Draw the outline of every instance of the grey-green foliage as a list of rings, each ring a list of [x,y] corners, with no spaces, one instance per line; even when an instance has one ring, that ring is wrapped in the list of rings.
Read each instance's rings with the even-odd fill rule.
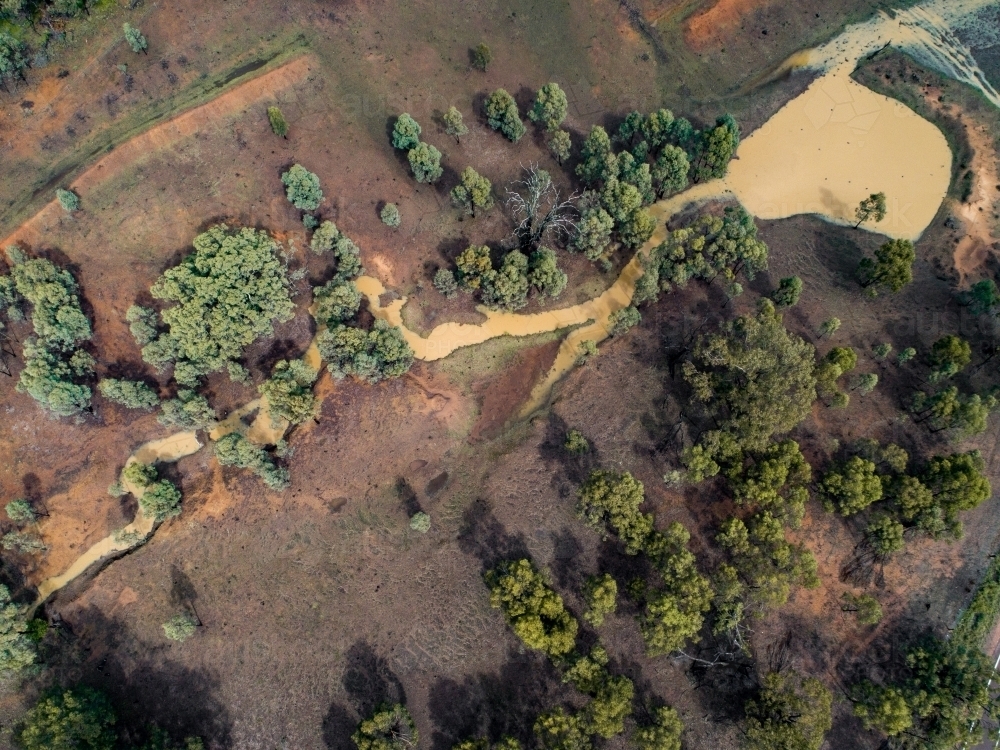
[[[142,349],[143,359],[159,368],[174,364],[174,379],[185,385],[196,385],[203,376],[237,365],[245,349],[259,337],[273,335],[273,322],[290,320],[294,310],[285,268],[277,256],[278,244],[265,232],[247,228],[231,231],[224,225],[216,225],[194,239],[194,252],[185,257],[180,264],[164,272],[151,288],[152,297],[177,303],[161,312],[161,321],[168,328]]]
[[[505,89],[499,88],[488,97],[485,104],[485,111],[488,123],[491,128],[499,131],[511,141],[517,143],[526,132],[526,128],[521,120],[515,100]]]
[[[470,215],[475,216],[477,210],[487,210],[493,206],[494,202],[492,195],[492,185],[489,179],[479,174],[472,166],[465,168],[461,175],[461,182],[453,188],[450,194],[453,203],[462,208]]]
[[[431,527],[431,517],[425,511],[419,511],[411,517],[409,525],[411,529],[420,533],[427,533]]]
[[[127,22],[123,24],[123,31],[126,40],[134,53],[147,52],[148,44],[146,39],[138,28],[132,26]]]
[[[472,63],[475,68],[483,72],[486,71],[492,59],[492,53],[490,47],[484,43],[479,43],[472,51]]]
[[[617,584],[613,577],[609,574],[588,577],[584,590],[584,599],[589,609],[583,614],[583,619],[595,627],[600,627],[603,623],[606,616],[614,612],[616,608],[616,599],[618,591]]]
[[[0,83],[5,84],[19,78],[23,79],[25,71],[28,65],[27,51],[24,44],[3,30],[0,34]]]
[[[620,336],[641,322],[641,313],[632,305],[613,312],[608,319],[608,329],[611,336]]]
[[[157,335],[157,313],[152,309],[136,305],[131,305],[126,312],[126,320],[130,325],[130,331],[139,346],[144,346],[154,340]]]
[[[578,206],[580,213],[580,219],[577,224],[577,231],[569,249],[583,252],[589,260],[597,260],[605,255],[610,242],[615,223],[610,214],[601,206],[599,201],[593,193],[584,195]]]
[[[433,281],[434,286],[437,291],[447,298],[452,298],[457,294],[458,286],[454,273],[451,269],[443,268],[439,268],[435,274]]]
[[[570,158],[572,150],[572,143],[570,135],[566,130],[558,129],[549,132],[546,142],[550,152],[557,162],[561,165]]]
[[[27,339],[24,345],[23,350],[25,364],[16,387],[18,391],[27,393],[37,402],[54,415],[62,417],[71,416],[89,408],[91,400],[91,388],[73,381],[90,374],[75,367],[69,362],[34,339]]]
[[[287,470],[276,465],[265,450],[253,444],[237,431],[221,437],[215,444],[215,454],[220,464],[224,466],[234,466],[248,469],[259,476],[270,488],[277,490],[284,490],[289,484],[289,475]]]
[[[274,134],[287,139],[288,124],[280,108],[276,106],[268,106],[267,113],[269,123]]]
[[[433,183],[438,181],[443,174],[443,169],[440,165],[442,154],[437,148],[424,142],[420,142],[407,153],[408,160],[415,179],[421,183]]]
[[[330,325],[340,322],[345,322],[353,318],[359,310],[363,296],[352,282],[333,279],[325,285],[313,288],[314,307],[313,314],[317,321]]]
[[[0,545],[5,550],[16,550],[24,554],[45,553],[49,548],[35,534],[19,531],[13,531],[5,534],[0,541]]]
[[[184,612],[171,617],[167,622],[163,623],[162,627],[164,634],[168,639],[180,642],[184,642],[194,635],[198,624],[197,620],[188,612]]]
[[[801,278],[793,275],[792,277],[782,278],[779,283],[779,287],[772,293],[771,298],[778,307],[787,307],[794,306],[799,300],[801,296],[803,285]]]
[[[178,389],[177,397],[163,401],[161,405],[161,414],[157,417],[160,423],[167,426],[174,426],[190,430],[203,429],[215,423],[218,417],[215,411],[204,396],[190,389]]]
[[[493,309],[513,311],[526,306],[529,288],[528,273],[528,258],[518,250],[512,250],[504,255],[499,269],[483,276],[482,297],[484,305]]]
[[[344,281],[353,279],[361,275],[364,271],[360,258],[360,248],[346,235],[340,234],[334,246],[334,252],[337,262],[335,280]]]
[[[380,218],[384,225],[394,228],[399,227],[401,222],[401,215],[397,205],[389,202],[382,209],[380,213]]]
[[[131,409],[151,409],[159,404],[159,397],[156,391],[144,382],[109,378],[101,380],[98,384],[98,388],[103,396],[107,399]]]
[[[67,352],[74,350],[79,343],[91,339],[91,326],[80,305],[79,288],[72,274],[68,271],[57,267],[50,261],[44,258],[24,259],[18,253],[11,253],[12,266],[11,275],[17,293],[32,305],[31,319],[35,334],[45,347],[54,351]]]
[[[310,249],[314,252],[318,254],[332,250],[340,235],[340,233],[335,223],[325,219],[313,233],[310,243]]]
[[[338,380],[350,375],[371,383],[376,383],[383,379],[398,377],[409,371],[413,360],[413,353],[399,329],[378,318],[371,331],[337,324],[320,333],[317,339],[317,345],[331,375]]]
[[[310,172],[299,164],[295,164],[289,170],[282,174],[281,179],[286,187],[286,197],[295,207],[301,210],[312,211],[318,208],[323,198],[318,176]]]
[[[68,212],[78,211],[80,203],[79,198],[74,192],[63,189],[56,189],[56,195],[57,199],[63,209]]]
[[[696,149],[692,164],[692,173],[695,181],[702,182],[710,179],[724,177],[727,171],[728,164],[738,147],[740,134],[739,126],[731,115],[725,115],[718,119],[715,127],[704,130],[699,135]]]
[[[13,602],[8,586],[0,585],[0,673],[18,673],[33,664],[36,658],[35,645],[26,634],[28,629],[28,607]]]
[[[460,137],[468,133],[468,128],[464,123],[462,114],[456,107],[450,106],[448,110],[443,114],[442,119],[445,126],[445,132],[454,137],[460,142]]]
[[[687,187],[690,168],[688,156],[682,148],[667,144],[662,150],[650,167],[650,174],[653,186],[660,197],[680,191]]]
[[[308,230],[313,230],[317,228],[319,224],[318,218],[314,214],[305,213],[302,217],[302,222],[304,227]]]
[[[24,498],[18,498],[6,504],[5,509],[8,516],[12,521],[20,526],[36,522],[36,515],[29,501]]]
[[[556,255],[554,251],[545,247],[541,247],[530,256],[529,263],[528,281],[530,285],[535,287],[541,293],[553,298],[560,296],[567,284],[567,275],[559,269]]]
[[[392,144],[394,148],[408,151],[417,146],[420,142],[420,137],[422,130],[418,122],[407,113],[403,113],[397,119],[394,126],[392,137]]]
[[[162,479],[149,484],[144,490],[138,501],[140,507],[145,515],[159,521],[179,515],[181,511],[182,494],[178,487],[168,480]]]
[[[46,693],[27,713],[16,735],[17,746],[23,750],[113,750],[117,745],[117,734],[113,728],[116,722],[116,716],[108,698],[102,692],[86,687],[80,687],[70,690],[54,688]]]
[[[259,386],[259,392],[267,398],[272,417],[278,417],[287,420],[293,424],[301,423],[313,415],[316,403],[311,387],[318,377],[318,372],[301,360],[281,360],[275,365],[270,378]]]
[[[568,101],[565,93],[557,83],[551,82],[541,87],[532,108],[528,111],[528,119],[540,124],[550,131],[556,130],[562,123],[568,113]]]

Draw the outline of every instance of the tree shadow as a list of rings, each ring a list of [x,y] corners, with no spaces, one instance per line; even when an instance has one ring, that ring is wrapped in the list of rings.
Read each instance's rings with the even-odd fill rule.
[[[406,703],[405,691],[401,682],[389,667],[387,661],[376,653],[372,646],[364,640],[359,640],[352,645],[346,654],[346,667],[342,679],[342,684],[360,717],[370,716],[380,705],[387,704]]]
[[[114,705],[120,726],[131,736],[144,735],[153,722],[176,739],[191,736],[201,737],[209,748],[231,748],[232,718],[220,697],[221,687],[219,678],[207,670],[184,665],[169,658],[165,649],[141,643],[121,620],[107,617],[94,607],[89,607],[77,621],[76,647],[61,649],[53,655],[50,665],[58,684],[69,685],[78,682],[106,693]],[[95,656],[80,664],[80,654],[88,652],[96,645],[103,646],[97,653],[104,655],[98,660]]]
[[[422,510],[418,497],[416,493],[408,481],[402,477],[398,477],[395,486],[396,492],[408,517],[411,517]]]
[[[461,740],[484,735],[494,742],[505,736],[515,737],[526,747],[534,743],[532,727],[538,714],[572,696],[575,692],[562,684],[554,667],[539,654],[512,655],[498,672],[466,677],[460,682],[450,678],[441,678],[431,687],[428,710],[435,729],[431,739],[433,750],[448,750]]]
[[[550,567],[555,574],[559,587],[566,589],[579,590],[582,586],[583,578],[580,558],[584,550],[577,538],[567,526],[560,531],[551,533],[554,550],[554,558]]]
[[[558,414],[550,413],[544,439],[539,445],[539,456],[553,472],[551,485],[558,490],[562,498],[570,496],[576,487],[583,483],[594,469],[600,466],[600,454],[592,443],[584,454],[572,454],[565,446],[567,435],[571,427]]]
[[[171,589],[170,594],[171,602],[176,605],[193,607],[198,595],[196,590],[191,580],[180,568],[175,565],[171,565]]]
[[[526,543],[522,536],[510,534],[495,516],[488,500],[478,499],[471,504],[464,514],[464,525],[458,540],[460,548],[465,553],[473,555],[482,561],[484,571],[494,567],[502,561],[521,558],[529,556]]]
[[[322,735],[325,746],[331,750],[356,750],[351,738],[358,725],[358,718],[339,703],[332,703],[324,719],[322,726]]]

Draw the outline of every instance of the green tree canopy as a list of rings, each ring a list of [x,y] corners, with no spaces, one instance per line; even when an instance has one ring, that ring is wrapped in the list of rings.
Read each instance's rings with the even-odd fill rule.
[[[875,261],[866,258],[861,261],[858,271],[861,278],[863,287],[867,288],[873,285],[886,288],[893,292],[898,292],[907,284],[912,281],[912,265],[915,259],[915,251],[911,241],[903,239],[886,241],[875,253]]]
[[[558,298],[566,287],[568,280],[567,274],[559,269],[556,253],[552,249],[541,247],[529,257],[528,281],[531,286],[537,289],[539,293],[544,294],[551,298]]]
[[[134,53],[147,53],[148,43],[146,39],[138,28],[132,26],[127,22],[123,24],[123,31],[126,40]]]
[[[15,736],[22,750],[115,750],[117,739],[113,727],[116,722],[116,716],[107,697],[101,692],[85,687],[64,690],[54,689],[41,698],[28,712],[21,727]]]
[[[359,750],[410,750],[418,745],[419,735],[415,724],[407,709],[401,704],[380,706],[372,716],[363,720],[351,738]]]
[[[971,347],[968,342],[955,335],[947,335],[934,342],[929,357],[929,362],[934,369],[931,376],[932,382],[937,382],[951,377],[963,370],[971,361]]]
[[[587,579],[584,589],[584,599],[589,609],[582,615],[586,621],[595,627],[599,627],[603,624],[605,616],[614,612],[617,605],[616,601],[618,592],[616,580],[609,574],[604,574],[600,576],[592,576]]]
[[[992,315],[1000,302],[1000,293],[993,279],[984,279],[975,283],[964,296],[964,300],[969,307],[971,312],[976,315],[987,314]]]
[[[527,113],[530,120],[540,124],[550,131],[556,130],[562,123],[568,113],[568,101],[565,93],[557,83],[551,82],[546,84],[539,90],[532,108]]]
[[[772,294],[772,299],[778,307],[787,307],[794,306],[800,299],[803,287],[802,279],[795,276],[780,279],[778,288]]]
[[[819,750],[823,743],[825,734],[832,726],[832,696],[829,690],[815,678],[804,678],[793,671],[785,672],[771,672],[764,677],[758,698],[746,702],[746,747],[752,750]]]
[[[253,444],[238,432],[233,432],[218,439],[214,446],[215,454],[221,466],[234,466],[248,469],[260,477],[269,488],[277,490],[286,489],[290,481],[288,470],[277,466],[265,450]]]
[[[407,151],[417,146],[420,142],[420,137],[422,130],[420,125],[412,116],[407,113],[403,113],[397,119],[393,129],[392,140],[392,144],[394,148]]]
[[[161,321],[168,328],[143,348],[143,359],[159,368],[174,363],[174,378],[184,385],[195,385],[205,375],[237,365],[245,349],[259,337],[273,335],[273,322],[290,320],[294,310],[285,269],[276,254],[279,246],[267,233],[249,228],[231,231],[224,225],[216,225],[194,239],[194,250],[176,266],[164,272],[149,290],[154,298],[177,303],[161,312]]]
[[[456,107],[450,106],[448,110],[443,114],[442,119],[445,126],[445,132],[449,135],[454,136],[459,143],[461,137],[469,132],[468,128],[464,123],[462,114]]]
[[[354,318],[361,306],[362,296],[355,285],[349,281],[342,281],[336,278],[322,286],[313,288],[313,296],[314,300],[313,315],[316,320],[327,325],[331,325],[348,321]]]
[[[109,400],[131,409],[151,409],[160,404],[158,393],[143,381],[136,381],[108,378],[104,378],[98,384],[98,388],[102,395]]]
[[[10,674],[19,673],[34,663],[36,658],[36,648],[28,633],[29,626],[28,607],[14,602],[7,586],[0,584],[0,672]]]
[[[844,516],[849,516],[862,510],[881,499],[883,493],[882,484],[874,463],[858,456],[853,456],[841,465],[832,469],[826,473],[820,483],[820,487],[826,498],[829,510],[835,508]]]
[[[528,647],[541,651],[553,658],[569,653],[574,647],[578,623],[566,609],[560,596],[550,587],[542,574],[536,570],[530,560],[522,559],[506,562],[487,572],[485,579],[491,593],[490,600],[493,607],[501,610],[514,632]]]
[[[268,121],[273,133],[283,138],[287,138],[288,128],[288,124],[279,107],[275,106],[269,106],[267,110]]]
[[[676,710],[670,707],[664,706],[653,710],[653,721],[652,725],[638,726],[633,733],[632,742],[637,750],[681,750],[681,739],[684,726]]]
[[[331,375],[338,380],[350,375],[371,383],[376,383],[384,379],[399,377],[409,371],[413,360],[413,353],[399,329],[378,318],[370,331],[338,324],[324,331],[317,337],[317,345]]]
[[[320,188],[320,182],[317,175],[307,170],[299,164],[295,164],[289,170],[282,174],[281,179],[286,187],[286,198],[298,209],[308,211],[317,210],[323,198],[323,194]]]
[[[887,211],[886,196],[883,192],[871,194],[868,198],[863,199],[855,210],[855,217],[857,220],[856,229],[860,224],[873,219],[876,223],[881,221],[885,218]]]
[[[692,170],[693,177],[696,182],[702,182],[710,179],[725,177],[729,163],[738,148],[740,137],[740,129],[732,115],[725,115],[718,119],[715,127],[704,130],[699,134]]]
[[[815,350],[812,345],[786,330],[771,301],[762,300],[758,314],[741,316],[722,325],[719,332],[701,336],[696,343],[691,358],[683,367],[684,377],[693,389],[695,398],[703,403],[718,422],[722,431],[727,432],[743,448],[759,450],[765,448],[773,435],[787,433],[808,416],[816,396],[816,381],[814,373]]]
[[[492,129],[500,131],[511,141],[516,143],[526,133],[526,128],[521,120],[515,100],[505,89],[499,88],[488,97],[485,103],[485,112],[488,124]]]
[[[463,208],[470,216],[475,216],[477,210],[489,210],[494,204],[492,193],[492,184],[488,179],[480,175],[473,167],[469,166],[462,171],[460,184],[454,187],[450,193],[453,203],[457,206]]]
[[[6,86],[8,82],[24,78],[24,72],[28,66],[27,50],[24,44],[4,30],[0,34],[0,82]]]
[[[318,376],[318,372],[300,359],[290,361],[282,360],[275,365],[270,378],[259,386],[259,392],[267,398],[268,406],[272,417],[284,419],[293,424],[298,424],[312,417],[316,406],[316,400],[311,388]]]
[[[163,479],[146,486],[138,500],[140,507],[145,515],[158,521],[179,515],[181,511],[182,492],[172,482]]]
[[[438,181],[443,174],[443,169],[440,165],[441,153],[437,148],[422,141],[408,151],[407,157],[414,177],[419,183],[433,183]]]
[[[189,430],[203,429],[215,423],[218,418],[216,413],[205,397],[190,389],[178,389],[176,398],[166,400],[161,403],[161,413],[158,418],[159,422],[167,426],[174,426]]]

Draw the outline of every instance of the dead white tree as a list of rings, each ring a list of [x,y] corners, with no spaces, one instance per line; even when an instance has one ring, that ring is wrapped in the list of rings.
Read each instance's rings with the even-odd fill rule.
[[[513,183],[513,188],[506,187],[506,204],[517,224],[513,233],[519,249],[531,251],[537,249],[548,234],[563,241],[576,233],[575,208],[576,193],[571,194],[566,200],[561,199],[558,187],[553,182],[548,172],[538,168],[536,163],[526,168],[527,178]]]

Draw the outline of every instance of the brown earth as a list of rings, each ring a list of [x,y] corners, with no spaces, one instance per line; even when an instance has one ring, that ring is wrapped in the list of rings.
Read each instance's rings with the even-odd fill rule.
[[[53,680],[99,685],[115,697],[126,727],[150,716],[172,731],[200,733],[216,748],[346,748],[358,717],[382,699],[405,699],[430,747],[442,750],[473,734],[531,736],[531,721],[542,707],[578,700],[548,665],[520,647],[489,602],[479,573],[499,558],[526,551],[551,572],[556,587],[578,614],[582,578],[600,569],[632,576],[636,563],[599,539],[573,515],[575,486],[593,465],[633,471],[644,483],[659,525],[681,520],[693,531],[692,547],[706,568],[719,554],[713,538],[730,505],[712,485],[668,489],[660,477],[678,464],[679,442],[672,438],[683,391],[664,354],[695,329],[752,308],[756,297],[793,272],[805,280],[804,301],[786,314],[787,324],[821,348],[850,344],[862,354],[859,370],[880,372],[879,389],[839,412],[822,407],[795,433],[812,464],[821,469],[848,442],[864,435],[899,442],[916,456],[951,448],[900,415],[899,406],[926,377],[926,365],[877,363],[866,353],[883,340],[924,352],[939,335],[959,331],[980,349],[993,335],[953,302],[952,247],[957,238],[944,210],[918,246],[914,283],[895,297],[865,298],[852,277],[859,259],[879,245],[879,237],[802,218],[760,224],[771,250],[771,269],[726,309],[718,286],[693,285],[645,309],[642,327],[603,346],[599,356],[564,380],[548,414],[503,429],[552,353],[554,341],[498,342],[431,364],[418,363],[408,377],[374,386],[320,379],[321,418],[292,432],[292,488],[277,495],[245,472],[220,468],[206,449],[170,469],[185,493],[185,513],[164,525],[149,544],[61,592],[47,610],[62,619],[65,651],[50,656]],[[419,325],[476,317],[466,297],[446,303],[427,283],[435,267],[470,242],[502,237],[509,225],[499,209],[479,221],[460,221],[445,199],[458,171],[469,162],[500,185],[517,175],[516,162],[538,161],[569,185],[534,135],[512,147],[470,115],[477,95],[500,84],[514,91],[586,68],[598,84],[584,92],[612,112],[656,101],[655,81],[637,59],[645,45],[612,2],[562,8],[524,3],[502,16],[484,2],[459,19],[436,4],[389,13],[386,5],[341,3],[327,13],[295,4],[255,15],[250,4],[184,17],[184,7],[146,10],[153,45],[190,45],[188,22],[218,35],[231,24],[234,38],[297,17],[310,23],[316,39],[307,59],[320,67],[273,94],[293,126],[288,142],[270,135],[263,112],[272,94],[245,84],[223,96],[250,96],[190,132],[171,138],[81,190],[85,209],[73,217],[47,214],[31,244],[75,271],[90,306],[101,373],[153,374],[142,364],[122,318],[124,311],[188,246],[196,231],[220,217],[265,226],[300,249],[291,262],[315,283],[328,275],[327,260],[304,253],[300,219],[283,198],[278,175],[296,160],[319,174],[328,198],[321,209],[360,243],[367,269],[409,297]],[[828,515],[814,502],[798,537],[817,553],[823,585],[755,624],[754,648],[763,669],[775,644],[786,643],[791,662],[837,686],[851,676],[861,658],[926,625],[944,633],[969,595],[1000,535],[1000,515],[993,499],[965,517],[967,538],[957,544],[916,540],[887,569],[878,595],[888,614],[880,627],[866,630],[840,611],[840,569],[851,557],[862,527]],[[53,550],[41,561],[7,557],[4,570],[36,582],[132,516],[133,509],[104,493],[133,447],[167,430],[96,398],[96,413],[78,422],[45,419],[30,399],[9,387],[0,392],[6,436],[0,443],[0,494],[51,500],[41,531]],[[628,604],[601,631],[617,669],[635,679],[641,705],[662,698],[682,711],[689,748],[736,748],[743,701],[753,687],[753,670],[693,671],[685,660],[647,659]],[[448,172],[441,188],[416,187],[385,137],[389,116],[407,107],[425,126],[425,138],[444,150]],[[304,311],[247,354],[256,383],[275,359],[303,351],[312,329]],[[612,279],[575,257],[566,259],[572,284],[559,305],[594,295]],[[878,744],[840,705],[829,747],[875,748]],[[432,122],[431,113],[450,101],[464,109],[472,132],[455,145]],[[488,75],[469,72],[464,50],[480,38],[506,39]],[[160,624],[190,606],[204,625],[185,645],[165,641]],[[213,377],[208,391],[224,411],[252,397],[253,390]],[[559,448],[569,426],[581,429],[594,447],[590,456],[573,460]],[[23,695],[5,695],[0,707],[7,727],[40,685],[32,682]],[[376,207],[389,200],[399,203],[405,222],[397,232],[380,225]],[[576,99],[569,123],[576,133],[605,116]],[[978,440],[997,479],[996,424]],[[985,367],[960,377],[962,388],[987,389],[993,376]],[[420,508],[434,523],[426,537],[409,530],[407,517]],[[773,108],[801,83],[782,81],[762,95]],[[817,339],[818,325],[835,314],[845,324],[831,341]],[[87,88],[71,75],[49,103]],[[104,31],[106,44],[121,21],[113,16]],[[14,121],[14,103],[4,101],[4,123]],[[572,45],[546,30],[572,30]],[[212,49],[197,51],[211,72]]]

